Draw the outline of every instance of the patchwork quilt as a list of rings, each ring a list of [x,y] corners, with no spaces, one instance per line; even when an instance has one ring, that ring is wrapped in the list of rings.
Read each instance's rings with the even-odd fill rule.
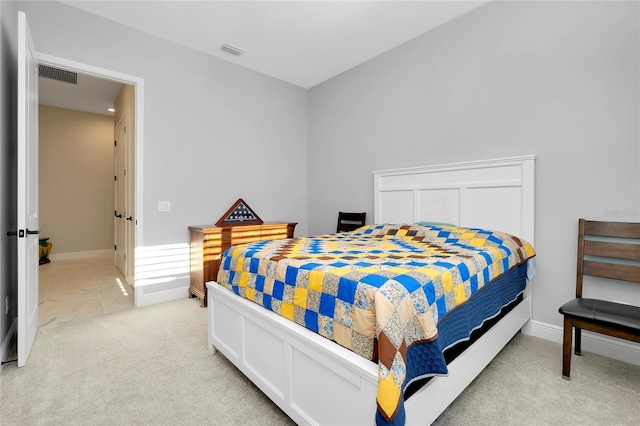
[[[438,341],[438,321],[498,276],[536,255],[530,243],[508,234],[483,229],[446,226],[393,225],[383,224],[363,227],[351,232],[312,237],[260,242],[232,247],[224,253],[217,281],[242,297],[249,299],[361,355],[378,363],[377,422],[381,424],[400,424],[404,423],[403,391],[407,381],[417,375],[446,374],[447,370]]]

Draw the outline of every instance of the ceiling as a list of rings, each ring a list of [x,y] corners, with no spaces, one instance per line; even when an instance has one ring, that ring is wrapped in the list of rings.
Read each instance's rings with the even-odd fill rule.
[[[54,80],[49,78],[39,77],[39,85],[38,92],[40,104],[104,115],[114,115],[107,110],[114,107],[114,102],[120,90],[122,84],[120,83],[98,78],[89,75],[77,74],[77,84],[70,83]]]
[[[304,88],[310,88],[387,51],[475,8],[485,4],[488,0],[358,1],[315,1],[307,0],[285,1],[93,1],[59,0],[66,4],[142,31],[279,79]],[[240,57],[219,50],[224,43],[245,51]]]

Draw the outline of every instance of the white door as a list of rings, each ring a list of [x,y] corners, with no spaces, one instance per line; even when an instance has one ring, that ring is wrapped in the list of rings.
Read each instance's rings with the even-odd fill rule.
[[[126,208],[125,204],[126,200],[125,191],[125,168],[126,136],[124,132],[126,123],[121,120],[116,127],[114,149],[114,198],[115,202],[114,211],[114,227],[115,263],[117,268],[126,276],[126,272],[125,227]]]
[[[18,99],[17,112],[18,120],[17,185],[18,203],[17,207],[18,267],[18,334],[17,338],[18,366],[25,366],[37,332],[39,321],[38,315],[39,295],[38,289],[39,243],[38,169],[38,113],[37,64],[35,58],[35,49],[25,14],[19,11],[18,22]]]

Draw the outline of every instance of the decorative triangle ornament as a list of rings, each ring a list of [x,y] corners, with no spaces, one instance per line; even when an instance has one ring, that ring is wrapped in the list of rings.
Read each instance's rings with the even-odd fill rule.
[[[216,226],[220,227],[229,226],[246,225],[263,224],[263,222],[253,210],[248,205],[243,199],[238,199],[232,207],[216,222]]]

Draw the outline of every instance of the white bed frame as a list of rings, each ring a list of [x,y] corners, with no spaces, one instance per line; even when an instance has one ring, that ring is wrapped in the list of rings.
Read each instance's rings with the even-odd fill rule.
[[[377,379],[378,365],[256,304],[235,295],[215,282],[208,285],[208,344],[212,352],[219,350],[289,416],[298,424],[337,425],[375,425]],[[374,172],[374,223],[411,223],[419,221],[437,221],[504,231],[521,237],[534,244],[534,156],[508,158]],[[405,403],[407,424],[423,425],[432,423],[486,366],[520,329],[530,334],[531,291],[528,287],[522,302],[449,365],[449,376],[432,379]]]

